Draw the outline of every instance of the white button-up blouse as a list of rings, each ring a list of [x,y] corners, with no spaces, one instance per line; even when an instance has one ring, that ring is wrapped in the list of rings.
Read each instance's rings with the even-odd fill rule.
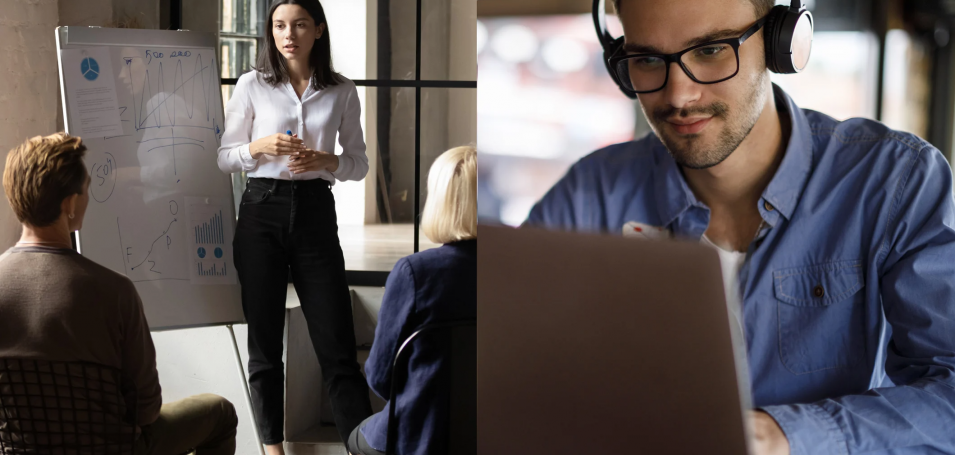
[[[241,76],[225,109],[225,127],[218,152],[218,164],[221,170],[228,173],[246,171],[249,177],[268,178],[287,180],[306,180],[322,178],[334,184],[336,179],[342,181],[363,179],[368,171],[368,163],[360,120],[360,105],[355,84],[350,80],[315,91],[310,83],[300,100],[289,82],[271,87],[258,71],[250,71]],[[253,159],[248,147],[252,141],[278,133],[285,133],[289,130],[298,135],[309,149],[334,153],[336,135],[343,149],[336,172],[314,171],[292,175],[288,168],[288,156],[263,155],[258,159]]]

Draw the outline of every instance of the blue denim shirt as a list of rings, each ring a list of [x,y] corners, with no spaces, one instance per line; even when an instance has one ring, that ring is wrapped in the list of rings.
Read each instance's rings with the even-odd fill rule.
[[[892,130],[874,120],[854,119],[840,122],[817,112],[799,109],[781,89],[774,87],[779,111],[792,119],[792,131],[784,158],[757,205],[765,223],[750,247],[739,277],[744,327],[754,404],[773,416],[787,435],[793,455],[837,454],[869,452],[899,454],[955,453],[955,207],[950,166],[938,150],[914,135]],[[641,140],[606,147],[578,161],[532,210],[526,224],[556,229],[619,234],[629,221],[664,227],[680,238],[699,240],[708,226],[710,210],[692,194],[679,168],[658,138],[651,134]]]

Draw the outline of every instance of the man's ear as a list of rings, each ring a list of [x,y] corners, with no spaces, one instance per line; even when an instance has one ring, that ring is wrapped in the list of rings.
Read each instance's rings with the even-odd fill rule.
[[[72,194],[64,199],[61,205],[61,216],[65,214],[69,218],[69,214],[75,214],[77,202],[79,194]]]
[[[317,28],[316,29],[316,40],[320,39],[323,35],[326,29],[326,23],[322,22],[324,23],[319,24]]]

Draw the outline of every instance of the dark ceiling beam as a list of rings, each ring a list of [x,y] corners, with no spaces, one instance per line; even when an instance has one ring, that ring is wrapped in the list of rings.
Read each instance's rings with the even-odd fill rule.
[[[567,15],[590,14],[593,0],[477,0],[477,13],[479,17],[526,16],[553,15]],[[607,0],[607,12],[613,13],[612,0]]]

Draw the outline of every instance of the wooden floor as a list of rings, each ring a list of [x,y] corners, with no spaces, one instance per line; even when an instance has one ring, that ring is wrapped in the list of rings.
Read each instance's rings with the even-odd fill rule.
[[[399,259],[414,253],[413,242],[414,225],[410,224],[380,224],[378,225],[344,225],[339,227],[339,236],[345,259],[346,270],[357,271],[390,271]],[[440,246],[431,242],[423,233],[419,233],[419,249],[423,250]]]

